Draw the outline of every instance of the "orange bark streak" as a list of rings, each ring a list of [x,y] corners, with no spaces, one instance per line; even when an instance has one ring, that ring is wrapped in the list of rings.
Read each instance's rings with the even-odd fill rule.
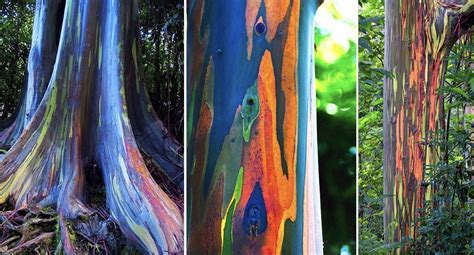
[[[260,7],[261,1],[262,0],[248,0],[246,6],[246,22],[247,44],[247,58],[250,59],[253,45],[253,38],[254,26],[257,20],[257,14]]]
[[[237,218],[241,220],[247,202],[256,182],[260,182],[262,188],[267,214],[268,225],[266,230],[263,235],[257,236],[253,242],[262,242],[262,244],[260,252],[274,254],[280,252],[283,239],[282,227],[287,219],[295,220],[296,214],[296,202],[295,171],[288,171],[288,180],[283,173],[281,154],[276,132],[276,96],[274,71],[270,53],[267,51],[264,55],[260,66],[258,90],[260,102],[260,113],[256,121],[255,133],[247,146],[244,147],[244,156],[243,163],[245,171],[242,195],[236,211]],[[240,244],[244,253],[252,251],[251,241]],[[234,227],[238,227],[239,221],[234,221]]]
[[[278,26],[283,20],[289,6],[290,1],[288,0],[264,0],[266,9],[267,24],[268,30],[266,37],[267,42],[268,42],[272,41],[275,36]],[[296,2],[300,2],[298,1],[293,1]]]
[[[285,99],[285,107],[283,127],[284,138],[283,142],[284,154],[288,168],[288,172],[294,172],[296,165],[296,145],[297,125],[294,125],[294,121],[298,119],[297,104],[298,98],[296,84],[297,84],[295,72],[297,64],[298,48],[297,44],[298,26],[299,1],[294,1],[290,16],[287,41],[286,41],[283,58],[282,77],[281,76],[283,94]]]

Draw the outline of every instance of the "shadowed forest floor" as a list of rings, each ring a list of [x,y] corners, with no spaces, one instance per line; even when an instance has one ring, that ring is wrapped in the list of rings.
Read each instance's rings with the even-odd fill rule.
[[[58,213],[52,208],[27,208],[16,210],[9,203],[0,207],[0,254],[55,254],[56,249],[60,251]],[[106,206],[104,185],[99,168],[95,166],[88,166],[86,171],[91,173],[87,175],[86,184],[90,188],[86,198],[95,212],[87,218],[79,219],[68,224],[69,231],[76,241],[78,254],[142,254],[129,243],[118,227],[111,219]],[[151,159],[143,155],[146,164],[155,181],[165,190],[183,213],[184,196],[174,184],[168,182],[166,178],[151,160]]]

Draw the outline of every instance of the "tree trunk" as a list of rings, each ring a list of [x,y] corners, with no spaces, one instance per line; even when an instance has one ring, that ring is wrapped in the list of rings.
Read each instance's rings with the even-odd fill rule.
[[[61,27],[58,25],[62,22],[65,0],[61,1],[37,1],[35,14],[31,48],[29,57],[27,70],[28,76],[26,85],[23,89],[22,98],[19,104],[16,116],[12,118],[13,121],[6,127],[0,129],[0,147],[10,147],[18,138],[29,123],[39,104],[43,97],[49,82],[55,61]]]
[[[181,161],[176,149],[178,145],[167,133],[150,108],[145,88],[140,79],[138,40],[137,2],[133,0],[122,1],[112,0],[99,1],[67,0],[64,9],[64,15],[57,52],[50,78],[47,71],[35,68],[50,62],[52,51],[38,53],[33,46],[29,61],[29,83],[35,84],[34,88],[45,86],[44,97],[40,89],[31,91],[32,87],[28,86],[26,106],[32,105],[31,109],[37,108],[29,124],[0,164],[0,203],[5,203],[11,197],[16,208],[31,206],[53,206],[58,210],[62,247],[66,253],[75,253],[74,240],[68,230],[67,221],[82,216],[91,215],[91,209],[87,207],[84,192],[85,165],[97,164],[102,171],[106,192],[107,205],[111,215],[128,238],[144,251],[149,253],[180,252],[183,246],[183,218],[178,208],[154,181],[146,168],[137,145],[142,143],[145,152],[151,154],[161,151],[157,161],[162,170],[174,169],[179,172]],[[53,40],[41,35],[49,25],[42,23],[55,18],[35,18],[33,45],[45,45],[40,40]],[[36,17],[48,16],[57,13],[48,7],[59,1],[37,0]]]
[[[313,254],[322,254],[322,242],[317,161],[316,116],[313,53],[313,18],[317,7],[315,1],[218,1],[208,2],[197,0],[188,3],[188,74],[187,78],[188,94],[187,138],[188,178],[188,252],[199,254],[228,254],[232,252],[240,254]]]
[[[386,77],[384,83],[384,192],[387,196],[385,200],[384,218],[385,238],[386,243],[400,242],[407,238],[416,238],[418,209],[422,208],[425,196],[430,194],[431,186],[423,185],[425,170],[435,163],[439,157],[439,148],[427,145],[434,133],[443,128],[443,98],[437,91],[443,85],[446,66],[446,58],[450,48],[460,35],[472,25],[474,10],[473,1],[452,0],[443,2],[432,0],[413,1],[407,0],[397,1],[385,0],[385,69],[393,73],[394,77]]]

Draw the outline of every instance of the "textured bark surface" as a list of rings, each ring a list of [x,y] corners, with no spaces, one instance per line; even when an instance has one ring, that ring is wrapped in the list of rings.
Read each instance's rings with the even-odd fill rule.
[[[315,1],[271,1],[214,1],[196,0],[188,2],[188,42],[187,47],[188,61],[187,100],[188,108],[187,125],[188,189],[187,193],[188,237],[188,251],[193,254],[280,254],[322,254],[322,242],[317,161],[316,118],[313,53],[313,18],[317,7]]]
[[[29,84],[25,103],[28,114],[35,112],[28,126],[0,163],[0,203],[6,203],[9,199],[17,209],[34,206],[44,207],[51,206],[58,211],[62,249],[67,253],[75,253],[74,238],[68,228],[68,221],[80,217],[87,217],[92,213],[85,201],[85,170],[87,165],[96,164],[101,169],[105,185],[108,210],[123,232],[135,245],[145,252],[154,254],[183,252],[183,218],[177,206],[155,182],[148,171],[138,149],[140,144],[145,152],[153,156],[160,168],[173,178],[181,174],[182,160],[178,152],[179,145],[167,134],[151,108],[144,86],[140,80],[138,41],[137,1],[129,0],[125,1],[107,0],[103,1],[67,0],[63,6],[64,14],[56,56],[52,51],[42,51],[43,47],[33,47],[30,55]],[[48,17],[63,11],[54,11],[48,7],[59,1],[38,0],[34,30],[32,45],[44,45],[45,41],[49,44],[45,49],[55,48],[44,33],[48,24],[42,23],[55,18]],[[49,79],[46,63],[51,63],[51,54],[55,55]],[[134,134],[138,136],[137,143]]]
[[[28,58],[28,65],[27,70],[28,78],[23,90],[22,99],[17,111],[17,115],[13,117],[9,125],[0,128],[0,147],[10,147],[18,138],[29,123],[41,100],[45,92],[49,82],[55,61],[63,14],[65,1],[59,0],[57,1],[38,1],[36,5],[34,24],[30,54]]]
[[[386,243],[400,242],[405,238],[416,238],[418,209],[422,207],[426,195],[430,194],[432,185],[426,185],[426,189],[422,186],[426,168],[434,164],[439,156],[439,148],[429,147],[426,142],[435,131],[443,128],[443,98],[438,93],[438,89],[443,85],[446,66],[446,57],[452,44],[472,25],[474,10],[473,1],[439,1],[431,0],[413,1],[407,0],[397,1],[385,0],[385,69],[394,73],[394,78],[385,77],[384,87],[384,194],[389,195],[385,200],[384,218],[385,238]]]

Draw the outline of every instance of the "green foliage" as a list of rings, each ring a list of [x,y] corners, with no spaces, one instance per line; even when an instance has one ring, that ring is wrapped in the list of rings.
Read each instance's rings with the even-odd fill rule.
[[[359,1],[360,6],[359,11],[359,127],[359,213],[359,250],[361,254],[381,253],[387,250],[383,246],[383,172],[382,168],[383,150],[383,131],[382,127],[383,111],[383,81],[384,75],[391,75],[383,69],[384,36],[382,32],[384,28],[384,8],[383,1]]]
[[[20,97],[22,87],[24,83],[24,76],[26,72],[26,65],[29,52],[33,21],[33,16],[35,0],[20,0],[18,1],[2,1],[0,4],[0,94],[0,121],[6,119],[14,113]]]
[[[140,1],[140,15],[142,60],[144,71],[144,81],[148,89],[152,102],[153,106],[159,117],[171,133],[181,142],[183,138],[184,94],[183,84],[184,80],[184,6],[183,0],[175,0],[167,1],[162,0],[158,1]]]
[[[315,46],[315,63],[318,118],[318,139],[319,169],[320,173],[323,233],[326,254],[340,254],[342,248],[355,254],[355,232],[356,226],[355,217],[356,183],[355,140],[356,132],[356,42],[357,38],[356,27],[357,18],[355,4],[339,0],[328,0],[321,5],[316,15]]]
[[[439,253],[448,254],[474,254],[474,168],[472,160],[474,150],[473,110],[474,94],[473,83],[474,75],[471,68],[473,62],[472,51],[473,47],[471,38],[462,40],[455,45],[450,54],[444,87],[439,92],[445,99],[445,106],[444,119],[447,130],[429,134],[425,141],[428,146],[440,148],[437,164],[426,167],[425,185],[435,191],[421,211],[420,224],[418,236],[412,243],[414,251],[427,254]]]

